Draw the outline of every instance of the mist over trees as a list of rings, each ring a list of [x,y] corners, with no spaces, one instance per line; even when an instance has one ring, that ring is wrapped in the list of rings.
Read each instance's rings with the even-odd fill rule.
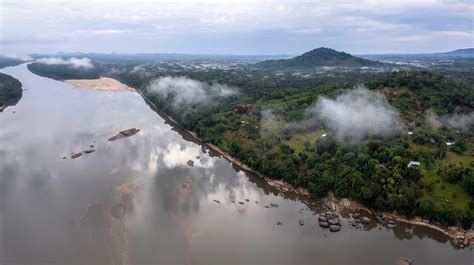
[[[348,197],[376,209],[395,210],[408,216],[420,216],[447,225],[459,224],[468,229],[474,220],[473,177],[474,164],[462,161],[472,161],[474,130],[472,123],[459,127],[460,121],[467,121],[474,110],[473,85],[468,78],[464,80],[452,79],[430,71],[414,69],[396,70],[356,68],[316,68],[302,71],[292,70],[257,69],[247,64],[237,65],[230,63],[169,61],[161,62],[107,59],[94,60],[94,68],[86,70],[62,65],[30,64],[29,69],[33,72],[57,79],[112,77],[140,90],[143,95],[187,129],[196,132],[203,141],[217,145],[252,168],[270,177],[283,180],[296,186],[307,188],[313,196],[325,196],[329,191],[340,197]],[[438,126],[433,126],[431,116],[444,117]],[[407,167],[410,161],[420,161],[421,167]],[[354,87],[361,84],[366,85],[364,89]],[[460,200],[467,197],[468,201]]]

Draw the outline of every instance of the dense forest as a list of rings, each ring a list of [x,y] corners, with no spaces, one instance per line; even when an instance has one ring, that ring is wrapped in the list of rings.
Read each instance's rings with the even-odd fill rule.
[[[18,65],[24,63],[25,61],[19,59],[4,57],[0,56],[0,69],[5,67]]]
[[[194,131],[206,142],[215,144],[254,169],[272,178],[281,179],[296,186],[307,188],[313,196],[321,197],[332,191],[337,197],[347,197],[378,210],[397,211],[408,216],[420,216],[445,225],[461,225],[465,228],[471,227],[474,217],[474,128],[473,121],[474,88],[469,79],[449,78],[441,74],[426,70],[402,68],[369,71],[363,68],[316,68],[303,71],[266,69],[257,69],[248,65],[217,65],[204,62],[166,62],[116,61],[108,60],[94,60],[94,70],[82,71],[36,64],[28,66],[32,72],[57,79],[94,78],[100,75],[112,77],[141,90],[142,94],[188,129]],[[319,116],[317,111],[321,102],[336,105],[354,94],[363,97],[368,96],[368,106],[374,102],[398,121],[389,135],[377,128],[360,134],[356,139],[342,132]],[[361,125],[351,123],[356,132]],[[362,89],[353,89],[358,85],[367,87]]]
[[[75,68],[69,65],[60,65],[48,64],[36,63],[32,63],[27,66],[29,70],[38,75],[58,80],[75,79],[94,79],[99,78],[97,71],[93,69],[81,69]]]
[[[2,112],[5,107],[10,105],[15,104],[21,99],[22,93],[22,85],[20,81],[6,74],[0,73],[0,112],[1,110]]]

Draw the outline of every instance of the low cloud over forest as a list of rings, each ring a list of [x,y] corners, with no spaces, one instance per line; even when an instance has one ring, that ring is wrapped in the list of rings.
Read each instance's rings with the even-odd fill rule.
[[[190,104],[194,104],[206,102],[212,102],[212,99],[220,97],[225,97],[237,94],[238,92],[237,88],[232,88],[226,85],[217,83],[207,83],[194,80],[183,76],[177,77],[165,76],[167,77],[162,77],[151,82],[148,87],[148,91],[159,94],[163,97],[172,100],[174,105]]]
[[[59,57],[50,57],[48,58],[41,58],[36,60],[37,63],[41,63],[49,65],[68,65],[74,68],[92,69],[94,66],[92,62],[89,58],[80,58],[72,57],[68,59],[64,59]]]
[[[367,90],[365,87],[360,86],[334,98],[322,97],[317,100],[317,102],[307,109],[307,113],[314,118],[310,121],[305,122],[313,122],[323,123],[325,127],[334,132],[339,139],[347,139],[360,140],[368,136],[388,137],[393,136],[401,132],[402,126],[398,111],[390,105],[385,96],[379,93]]]

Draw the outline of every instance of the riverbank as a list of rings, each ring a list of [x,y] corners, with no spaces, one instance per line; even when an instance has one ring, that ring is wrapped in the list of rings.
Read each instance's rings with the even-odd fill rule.
[[[9,75],[0,72],[0,112],[1,112],[8,107],[16,105],[20,100],[22,96],[23,92],[22,86],[21,82],[17,79]]]
[[[395,212],[383,212],[370,209],[358,203],[346,198],[337,199],[331,194],[322,200],[330,201],[328,202],[332,205],[336,205],[337,210],[347,210],[352,212],[363,211],[371,215],[378,216],[382,216],[383,218],[413,225],[426,227],[440,232],[452,239],[455,246],[462,248],[467,248],[474,244],[474,229],[464,230],[459,227],[447,227],[440,224],[432,223],[431,221],[417,217],[409,219]],[[170,116],[160,111],[159,112],[163,115],[175,126],[177,126],[188,133],[190,135],[197,141],[206,146],[213,151],[221,155],[226,159],[244,170],[264,179],[269,185],[276,188],[282,192],[291,192],[296,194],[310,197],[311,196],[308,190],[300,187],[298,188],[281,180],[276,180],[268,177],[254,170],[238,159],[232,156],[215,145],[210,143],[205,143],[193,132],[186,129]],[[158,111],[160,109],[155,104],[151,102],[140,92],[139,92],[146,101]]]
[[[115,79],[106,77],[101,77],[98,79],[70,79],[62,81],[75,87],[91,89],[101,91],[122,91],[137,92],[134,88],[128,86]]]
[[[452,239],[457,247],[464,248],[474,245],[474,229],[467,230],[467,231],[455,226],[447,227],[440,224],[435,224],[428,220],[417,217],[409,219],[395,212],[383,212],[370,209],[362,205],[347,198],[338,199],[331,193],[326,197],[322,199],[329,203],[331,210],[345,210],[353,213],[363,211],[371,215],[380,217],[386,219],[413,225],[426,227],[440,232]],[[224,157],[231,162],[244,169],[266,180],[267,183],[283,192],[292,192],[299,195],[310,196],[308,189],[292,187],[294,186],[281,180],[275,180],[255,171],[239,160],[235,158],[215,145],[211,144],[204,144]]]
[[[346,198],[338,199],[330,195],[322,200],[330,202],[330,205],[335,205],[338,209],[336,210],[347,210],[351,212],[362,211],[375,216],[382,216],[387,219],[414,225],[426,227],[440,232],[452,239],[456,246],[461,247],[468,247],[472,245],[474,241],[474,230],[472,229],[467,231],[463,230],[458,227],[446,227],[418,217],[417,218],[409,219],[394,212],[378,212]],[[157,112],[172,126],[178,128],[190,136],[195,141],[204,145],[214,152],[222,156],[240,168],[257,176],[263,179],[271,186],[285,193],[290,192],[298,195],[307,196],[309,200],[311,196],[307,189],[294,187],[288,183],[270,178],[254,170],[244,163],[218,147],[218,146],[208,143],[204,143],[195,133],[186,129],[180,124],[166,113],[165,113],[145,96],[139,89],[134,90],[139,93],[148,105],[152,107]],[[462,242],[457,240],[462,238]]]

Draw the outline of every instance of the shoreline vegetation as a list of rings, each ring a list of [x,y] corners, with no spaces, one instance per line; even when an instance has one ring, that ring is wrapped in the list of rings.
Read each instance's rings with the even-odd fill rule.
[[[22,96],[23,91],[21,82],[15,78],[11,76],[6,74],[0,73],[0,113],[5,109],[10,106],[16,105],[20,100]]]
[[[114,64],[97,66],[94,75],[108,75],[132,87],[160,114],[169,118],[170,122],[186,131],[190,136],[245,170],[264,177],[270,185],[276,185],[283,191],[294,191],[314,197],[323,198],[328,194],[334,194],[339,198],[349,198],[362,204],[373,213],[392,212],[402,219],[411,220],[428,227],[433,225],[448,234],[459,248],[467,245],[464,240],[467,236],[470,245],[474,242],[472,223],[473,217],[474,166],[470,153],[474,154],[473,135],[469,129],[458,131],[456,127],[445,126],[433,129],[426,115],[431,112],[435,115],[465,115],[473,110],[471,83],[454,80],[426,70],[405,70],[375,75],[356,72],[348,76],[338,77],[341,81],[319,77],[309,78],[263,70],[255,71],[250,68],[240,68],[231,74],[222,70],[205,71],[177,70],[173,68],[159,71],[158,76],[139,74],[147,69],[128,65],[118,73],[111,74]],[[321,124],[311,130],[319,130],[313,134],[297,131],[286,131],[283,124],[297,124],[305,119],[305,109],[320,98],[333,98],[354,85],[365,83],[368,90],[381,95],[400,113],[400,118],[407,127],[402,130],[399,137],[385,141],[377,138],[370,138],[358,146],[339,146],[331,133],[327,136]],[[213,102],[199,101],[200,97],[191,98],[186,94],[168,93],[168,82],[179,82],[199,87],[200,94],[210,94]],[[35,74],[47,74],[51,78],[60,80],[83,78],[81,73],[70,74],[66,71],[45,65],[28,68]],[[406,164],[412,160],[421,162],[421,167],[411,168]],[[264,119],[274,120],[276,128],[265,126]],[[152,89],[153,93],[146,89],[153,80],[159,80]],[[232,93],[231,87],[240,87],[238,94]],[[166,76],[188,76],[189,78],[171,78]],[[423,219],[409,219],[420,215]]]
[[[396,221],[418,226],[426,227],[442,233],[452,239],[457,247],[468,247],[474,244],[474,229],[465,230],[458,226],[444,226],[419,217],[409,218],[395,212],[389,212],[377,211],[364,206],[361,204],[351,200],[348,198],[337,198],[330,192],[323,200],[329,201],[329,204],[337,205],[337,208],[344,210],[348,210],[352,212],[363,211],[371,215],[380,216]],[[136,90],[144,99],[148,103],[169,121],[174,126],[176,126],[183,130],[194,138],[194,140],[206,146],[213,151],[217,153],[230,162],[247,172],[249,172],[265,180],[267,184],[277,189],[281,192],[290,192],[299,195],[307,196],[310,199],[314,200],[309,191],[310,190],[300,187],[296,187],[282,180],[273,179],[259,172],[254,170],[244,163],[231,155],[212,143],[206,143],[195,133],[187,129],[170,116],[161,110],[143,94],[140,90],[136,89]],[[462,244],[460,240],[458,240],[462,238]]]

